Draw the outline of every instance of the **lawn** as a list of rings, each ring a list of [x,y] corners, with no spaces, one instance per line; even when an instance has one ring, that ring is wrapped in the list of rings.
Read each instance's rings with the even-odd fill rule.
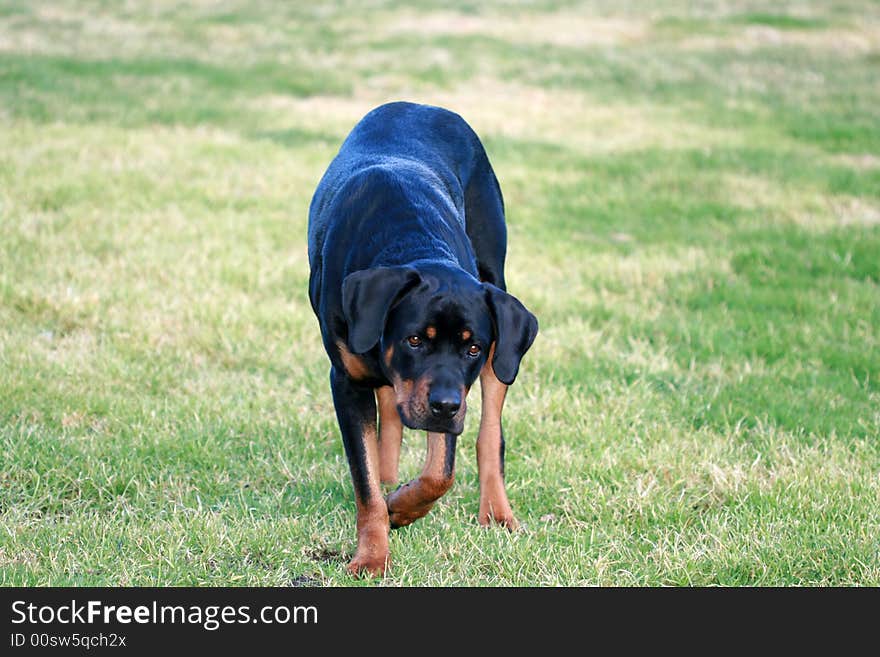
[[[880,6],[875,2],[469,2],[418,3],[118,2],[5,0],[0,6],[0,585],[370,585],[344,570],[355,546],[353,494],[329,393],[328,364],[307,296],[306,223],[311,192],[351,126],[372,107],[395,98],[438,104],[461,113],[482,137],[505,194],[509,225],[508,288],[538,316],[542,329],[507,400],[507,488],[523,529],[479,528],[475,443],[480,396],[473,393],[466,431],[459,441],[456,485],[425,519],[392,534],[390,585],[880,585]],[[424,437],[406,434],[401,475],[416,475],[424,455]]]

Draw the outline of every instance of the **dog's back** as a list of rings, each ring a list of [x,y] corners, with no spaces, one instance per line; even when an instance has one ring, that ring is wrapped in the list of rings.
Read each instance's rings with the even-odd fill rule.
[[[405,102],[396,102],[383,105],[371,111],[354,127],[318,185],[310,209],[310,242],[316,230],[320,230],[324,210],[350,178],[359,171],[374,166],[386,167],[404,172],[411,167],[422,173],[428,171],[456,202],[457,207],[461,209],[463,202],[462,176],[473,168],[475,157],[486,157],[476,135],[459,115],[442,108]]]
[[[474,171],[488,170],[494,182],[485,152],[475,133],[459,115],[442,108],[405,102],[396,102],[381,106],[370,112],[355,126],[319,183],[311,203],[309,215],[309,256],[312,273],[310,296],[316,313],[320,307],[321,287],[337,286],[345,275],[368,267],[397,265],[421,251],[426,258],[443,259],[454,263],[476,276],[477,266],[465,223],[465,201]],[[324,260],[334,260],[334,268],[324,268]],[[370,236],[370,244],[363,244],[364,235]]]

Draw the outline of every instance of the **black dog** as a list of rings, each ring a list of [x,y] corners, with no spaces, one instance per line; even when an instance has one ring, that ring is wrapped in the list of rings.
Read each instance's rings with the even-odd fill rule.
[[[388,531],[422,517],[453,483],[455,439],[463,430],[467,392],[480,375],[483,407],[477,446],[480,487],[479,523],[497,522],[514,529],[516,525],[503,483],[504,442],[500,418],[507,387],[515,380],[521,358],[532,344],[538,329],[537,319],[505,289],[506,232],[502,194],[479,138],[460,116],[441,108],[398,102],[375,108],[355,126],[320,182],[311,203],[309,219],[310,298],[331,364],[331,389],[356,495],[358,546],[349,568],[353,573],[383,574],[388,564]],[[428,456],[421,476],[383,498],[380,482],[397,482],[402,426],[428,431]],[[381,425],[377,436],[377,398]]]

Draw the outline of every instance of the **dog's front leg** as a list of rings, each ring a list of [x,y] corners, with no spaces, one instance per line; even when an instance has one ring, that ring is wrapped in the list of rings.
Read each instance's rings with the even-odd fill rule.
[[[377,389],[376,393],[379,409],[379,443],[380,479],[383,484],[395,484],[398,480],[399,462],[403,430],[403,426],[396,407],[397,403],[395,394],[392,386],[384,386]]]
[[[389,562],[388,534],[389,530],[389,517],[379,481],[375,394],[372,389],[359,387],[353,384],[346,374],[333,368],[331,372],[331,386],[334,403],[352,479],[357,507],[357,550],[347,568],[354,574],[367,573],[379,576],[384,574]]]
[[[457,438],[456,434],[427,432],[427,452],[425,464],[419,477],[400,487],[388,495],[387,502],[391,526],[396,528],[405,526],[426,515],[438,499],[450,489],[454,481],[455,450]]]
[[[477,454],[480,490],[480,503],[478,520],[481,525],[488,526],[492,521],[502,525],[513,531],[519,525],[513,514],[507,495],[504,482],[504,441],[501,416],[508,386],[497,379],[492,365],[494,345],[487,362],[480,374],[482,402],[482,413],[477,444]]]

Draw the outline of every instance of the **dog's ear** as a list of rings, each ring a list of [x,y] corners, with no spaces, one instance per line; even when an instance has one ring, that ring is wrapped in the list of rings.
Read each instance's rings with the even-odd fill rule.
[[[418,271],[409,267],[378,267],[352,273],[345,278],[342,285],[343,311],[348,328],[348,343],[353,352],[359,354],[366,353],[378,342],[383,331],[389,310],[396,300],[420,281]]]
[[[492,365],[496,376],[503,384],[510,385],[515,381],[521,359],[532,344],[538,332],[538,322],[535,316],[525,308],[521,302],[506,292],[485,282],[487,304],[492,314],[495,328],[495,347]]]

